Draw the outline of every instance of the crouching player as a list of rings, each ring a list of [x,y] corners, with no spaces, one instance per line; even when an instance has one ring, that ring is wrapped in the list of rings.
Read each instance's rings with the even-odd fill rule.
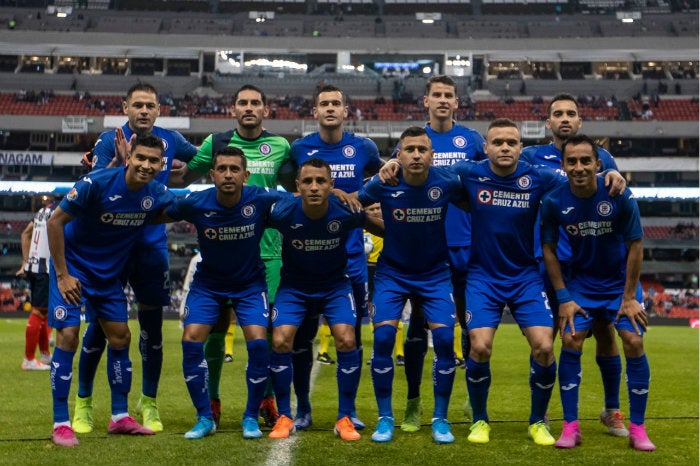
[[[581,433],[578,421],[579,388],[581,380],[581,354],[586,335],[596,320],[613,322],[623,342],[630,409],[629,445],[640,451],[654,451],[655,447],[646,434],[644,420],[649,389],[650,371],[643,345],[643,333],[649,322],[641,301],[640,273],[643,256],[642,229],[638,207],[629,188],[621,196],[611,197],[597,173],[601,164],[596,143],[587,136],[577,135],[567,139],[562,148],[562,166],[568,177],[568,183],[554,190],[542,200],[541,235],[545,263],[559,302],[559,326],[562,343],[558,374],[564,415],[563,432],[555,444],[558,448],[573,448],[581,443]],[[572,251],[569,276],[563,278],[556,251],[560,225],[567,233]]]
[[[57,330],[56,346],[51,363],[50,381],[53,398],[54,424],[52,439],[55,444],[69,447],[79,444],[70,422],[67,403],[73,372],[73,360],[78,347],[81,310],[83,304],[91,321],[98,322],[107,338],[107,370],[112,398],[112,416],[107,432],[111,434],[154,434],[153,430],[141,426],[128,413],[128,397],[132,378],[129,348],[131,337],[128,325],[127,303],[120,279],[128,263],[129,254],[145,228],[174,198],[164,185],[154,179],[164,166],[164,145],[160,138],[151,135],[135,137],[125,167],[107,168],[90,174],[79,180],[51,216],[47,227],[52,264],[50,268],[49,324]]]
[[[232,303],[244,334],[249,358],[246,370],[248,397],[242,423],[244,438],[251,439],[263,436],[258,424],[258,409],[263,398],[268,375],[269,354],[266,336],[269,319],[268,299],[264,265],[260,257],[260,244],[271,205],[283,197],[284,193],[255,186],[244,186],[249,175],[244,154],[240,148],[227,146],[214,153],[210,176],[216,187],[190,194],[168,208],[161,221],[185,220],[194,224],[197,230],[202,260],[198,265],[187,297],[183,319],[184,331],[182,339],[183,359],[183,371],[187,387],[197,412],[198,420],[194,427],[184,435],[187,439],[198,439],[214,433],[216,426],[208,395],[209,372],[204,353],[204,343],[219,318],[220,312],[230,312],[227,302]]]

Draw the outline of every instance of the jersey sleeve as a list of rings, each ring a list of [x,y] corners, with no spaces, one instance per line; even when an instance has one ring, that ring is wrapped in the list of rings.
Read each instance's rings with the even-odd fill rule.
[[[619,170],[613,157],[606,149],[599,148],[599,157],[601,161],[601,171],[613,169],[619,171]]]
[[[363,144],[365,152],[367,155],[367,163],[364,169],[365,173],[368,173],[373,175],[377,173],[383,162],[380,157],[378,148],[375,142],[368,138],[364,138]]]
[[[176,221],[187,220],[189,219],[188,213],[191,209],[192,200],[191,198],[192,194],[188,194],[185,198],[176,199],[170,204],[166,207],[165,212],[169,217]]]
[[[180,133],[176,131],[172,132],[173,141],[176,147],[175,150],[175,158],[184,162],[188,162],[192,160],[196,155],[198,151],[197,147],[192,144]]]
[[[212,139],[213,135],[209,134],[204,140],[194,156],[192,158],[187,164],[188,169],[195,171],[200,174],[205,175],[211,169],[212,157]]]
[[[99,191],[96,183],[93,183],[88,176],[82,178],[74,184],[74,186],[60,203],[61,209],[70,215],[74,217],[80,216],[88,210],[91,200],[95,198]]]
[[[478,161],[484,160],[488,158],[488,157],[484,150],[485,139],[478,131],[473,131],[474,139],[475,147],[476,145],[475,155],[473,160]]]
[[[554,195],[548,195],[542,199],[540,209],[540,238],[542,244],[557,244],[559,237],[559,222],[557,216],[557,208],[555,204]]]
[[[380,196],[379,187],[378,183],[382,183],[379,180],[377,175],[374,175],[358,192],[358,200],[364,205],[369,205],[378,202],[380,202],[379,197]]]
[[[114,143],[115,137],[115,130],[111,130],[102,133],[98,138],[93,149],[94,159],[93,157],[94,163],[93,170],[104,168],[109,164],[114,157],[115,153]]]
[[[641,224],[641,220],[638,205],[628,187],[620,200],[621,203],[622,223],[623,228],[622,233],[625,241],[633,241],[643,237],[643,228]]]

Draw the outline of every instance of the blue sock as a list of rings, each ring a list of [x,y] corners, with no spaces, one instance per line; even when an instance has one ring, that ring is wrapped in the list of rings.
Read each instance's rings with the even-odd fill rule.
[[[273,384],[278,410],[280,415],[284,415],[291,418],[291,408],[290,404],[291,386],[294,371],[292,363],[292,352],[278,353],[273,350],[270,355],[270,371],[272,378]]]
[[[55,347],[51,363],[50,375],[53,403],[53,423],[62,422],[70,421],[68,406],[68,400],[72,378],[73,366],[73,360],[76,353],[63,350],[59,347]]]
[[[162,308],[137,312],[141,331],[139,339],[139,348],[142,358],[142,393],[147,396],[155,398],[157,394],[162,367],[163,359],[163,344],[162,331],[163,315]]]
[[[128,413],[128,395],[130,391],[132,380],[132,365],[129,356],[129,348],[118,348],[107,347],[107,375],[111,391],[111,401],[112,414]]]
[[[563,410],[563,414],[565,422],[572,422],[578,419],[578,414],[579,392],[581,380],[581,352],[562,348],[559,361],[558,372],[560,388],[560,394]]]
[[[630,422],[639,425],[644,424],[648,395],[650,379],[650,369],[646,355],[646,353],[637,358],[626,358],[626,371],[630,409]]]
[[[338,409],[338,419],[343,417],[352,415],[355,410],[355,400],[359,383],[360,375],[359,367],[361,366],[359,358],[359,351],[356,349],[351,351],[337,351],[337,363],[336,375],[338,386],[338,398],[339,402]]]
[[[453,387],[455,375],[454,350],[454,329],[451,327],[437,327],[432,330],[435,357],[433,365],[434,407],[433,418],[437,419],[442,418],[447,418],[447,411]]]
[[[208,393],[208,378],[209,380],[208,367],[204,355],[204,343],[200,342],[182,341],[182,346],[183,358],[182,365],[185,382],[192,401],[199,417],[213,418]]]
[[[550,366],[546,367],[541,366],[535,362],[534,358],[530,356],[530,375],[529,380],[531,391],[531,412],[529,422],[531,424],[544,420],[555,382],[557,373],[556,362],[553,362]]]
[[[404,357],[405,365],[404,367],[407,384],[407,398],[411,400],[420,396],[420,386],[422,378],[424,362],[428,347],[428,342],[427,333],[424,327],[422,317],[420,320],[416,319],[411,321],[406,332],[406,338],[404,342]]]
[[[82,349],[79,356],[78,387],[78,396],[85,398],[91,396],[93,392],[94,381],[101,357],[106,347],[106,337],[101,326],[98,322],[93,322],[88,325],[83,336],[82,343]]]
[[[313,352],[313,343],[317,333],[319,324],[317,316],[304,318],[296,333],[294,342],[292,355],[293,363],[293,379],[294,389],[297,400],[297,415],[311,413],[310,394],[310,380],[314,357]]]
[[[621,379],[622,365],[620,355],[606,357],[596,356],[596,361],[600,369],[604,389],[605,405],[606,409],[620,409],[620,395],[619,397]]]
[[[389,416],[393,417],[392,402],[392,391],[394,372],[392,353],[395,341],[397,329],[390,325],[383,325],[374,327],[374,338],[373,355],[371,365],[372,378],[378,409],[379,416]]]
[[[367,316],[368,308],[368,297],[369,297],[367,284],[366,280],[363,284],[366,291],[364,303],[364,309],[360,309],[359,303],[358,306],[355,328],[355,338],[358,355],[358,367],[357,371],[358,375],[356,379],[355,394],[358,391],[363,367],[363,354],[364,354],[362,342],[362,321],[364,316]],[[357,417],[353,397],[353,409],[351,414],[353,417]],[[352,288],[355,292],[355,287]],[[355,303],[358,303],[357,298]]]
[[[266,339],[256,339],[246,343],[248,355],[248,363],[246,369],[246,376],[248,395],[244,417],[251,417],[257,419],[258,413],[265,391],[268,379],[269,367],[269,357],[268,344]]]
[[[491,380],[490,361],[479,363],[468,357],[467,359],[466,376],[469,399],[472,409],[472,415],[474,423],[481,420],[489,422],[487,410],[487,404]]]

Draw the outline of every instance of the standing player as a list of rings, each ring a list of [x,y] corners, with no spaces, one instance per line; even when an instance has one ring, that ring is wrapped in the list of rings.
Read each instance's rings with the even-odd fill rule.
[[[376,442],[388,442],[393,438],[394,422],[392,403],[392,391],[394,368],[391,356],[396,337],[396,329],[405,304],[409,297],[420,305],[433,335],[435,354],[433,373],[435,403],[432,423],[433,439],[439,443],[450,443],[454,441],[447,418],[447,411],[455,374],[453,346],[455,315],[450,276],[448,248],[445,237],[445,221],[448,202],[459,202],[463,196],[459,178],[444,168],[431,167],[433,153],[430,139],[425,129],[412,126],[402,133],[399,144],[398,160],[402,168],[401,178],[396,186],[384,185],[376,176],[358,192],[358,198],[364,205],[380,201],[386,229],[384,247],[377,264],[373,305],[374,341],[371,371],[380,419],[372,438]],[[429,239],[417,249],[416,242],[419,238]]]
[[[486,158],[484,151],[484,139],[477,131],[455,124],[454,113],[458,107],[458,99],[453,79],[444,75],[432,76],[428,81],[423,99],[424,107],[428,109],[429,120],[425,127],[434,151],[433,165],[438,166],[450,166],[462,160],[482,160]],[[455,326],[455,347],[463,346],[462,350],[465,355],[469,353],[469,340],[465,329],[465,290],[467,266],[471,241],[471,215],[453,205],[448,207],[445,225],[456,311],[460,326]],[[427,334],[419,307],[413,309],[405,346],[405,372],[407,383],[407,401],[402,430],[409,432],[416,432],[421,426],[421,410],[420,387],[424,359],[428,346]],[[381,171],[382,178],[395,178],[398,168],[397,159],[391,159]]]
[[[236,129],[220,133],[211,134],[205,139],[196,155],[182,171],[176,170],[171,181],[172,186],[185,186],[209,172],[212,167],[212,155],[222,147],[231,146],[241,148],[246,156],[248,170],[250,174],[246,184],[267,188],[276,189],[281,182],[287,190],[293,190],[293,184],[279,178],[280,169],[289,159],[289,143],[285,138],[268,132],[263,127],[263,120],[270,114],[265,93],[254,85],[246,84],[236,91],[231,111],[237,122]],[[205,353],[210,373],[209,394],[215,418],[219,422],[221,407],[219,390],[221,373],[225,355],[224,339],[226,331],[229,326],[230,317],[227,313],[224,320],[215,326],[205,345]],[[277,289],[279,285],[281,262],[281,245],[278,231],[267,229],[260,244],[261,255],[265,268],[270,304],[274,304]],[[269,386],[260,411],[269,426],[273,425],[278,415],[272,390]]]
[[[16,275],[21,276],[26,276],[30,283],[31,289],[31,301],[32,307],[25,333],[25,355],[21,368],[25,370],[50,370],[49,364],[51,357],[49,346],[49,333],[48,318],[49,272],[48,267],[50,258],[47,231],[47,222],[57,205],[54,201],[53,196],[41,196],[44,205],[36,214],[34,218],[23,231],[21,237],[21,244],[23,256],[23,263]],[[38,345],[40,353],[40,360],[36,359],[36,351]]]
[[[611,434],[617,436],[627,436],[628,432],[625,427],[620,409],[619,392],[622,366],[618,347],[616,341],[615,329],[612,323],[602,320],[595,320],[591,329],[596,339],[596,360],[601,372],[605,396],[605,407],[600,416],[601,422],[607,426]],[[562,93],[553,97],[548,106],[546,125],[552,132],[552,142],[546,145],[532,146],[523,149],[521,159],[533,164],[540,164],[553,168],[563,174],[561,152],[563,143],[569,138],[576,135],[582,127],[582,121],[575,97],[570,94]],[[563,234],[563,230],[557,249],[557,255],[565,274],[570,262],[571,252],[567,236]],[[540,269],[543,276],[550,304],[555,313],[559,310],[557,298],[542,262],[540,262]],[[599,147],[601,170],[617,169],[612,154]],[[541,244],[536,235],[535,241],[536,259],[541,260]]]
[[[655,447],[646,434],[644,420],[649,389],[650,369],[643,345],[643,334],[649,322],[641,300],[641,288],[639,281],[643,257],[642,230],[639,210],[631,192],[627,189],[621,196],[611,197],[597,173],[601,166],[596,143],[586,135],[570,136],[562,146],[562,166],[568,177],[569,183],[561,186],[542,200],[542,246],[545,263],[559,302],[559,328],[562,341],[559,370],[559,379],[564,418],[563,432],[555,445],[561,448],[573,448],[581,443],[581,433],[578,421],[579,388],[581,381],[581,355],[586,335],[596,319],[614,324],[622,338],[626,361],[630,416],[629,443],[633,448],[643,451],[654,451]],[[557,244],[561,228],[567,234],[571,250],[571,260],[566,276],[557,257]]]
[[[169,262],[166,231],[164,225],[150,225],[145,228],[128,262],[129,266],[123,278],[128,281],[134,291],[138,304],[138,318],[141,331],[139,335],[139,349],[142,359],[142,394],[137,408],[143,414],[143,424],[153,431],[160,432],[163,428],[156,401],[163,359],[162,336],[162,307],[170,304],[170,287]],[[158,94],[154,87],[145,83],[138,83],[130,88],[123,103],[123,110],[129,120],[121,127],[102,133],[94,146],[93,169],[122,166],[129,141],[133,138],[153,134],[164,142],[163,166],[156,179],[166,185],[174,158],[187,162],[198,150],[178,132],[156,126],[155,122],[160,113]],[[84,335],[79,367],[79,386],[73,423],[76,433],[87,433],[92,431],[93,387],[96,371],[106,343],[104,332],[96,322],[91,322]]]
[[[355,409],[355,400],[360,374],[359,352],[355,341],[356,307],[350,282],[346,274],[347,253],[346,244],[351,234],[365,225],[381,228],[381,220],[365,216],[364,212],[353,213],[331,194],[333,183],[330,164],[319,158],[312,158],[302,163],[297,176],[297,188],[301,196],[279,201],[274,205],[270,215],[270,225],[281,232],[283,240],[283,262],[280,285],[275,306],[272,311],[273,347],[270,359],[270,369],[280,415],[270,435],[271,438],[286,438],[296,430],[291,416],[290,395],[293,376],[292,349],[295,334],[306,314],[324,314],[333,332],[337,352],[338,414],[334,432],[344,440],[358,440],[360,436],[350,418]]]
[[[269,319],[269,306],[265,276],[265,268],[260,255],[260,244],[270,206],[284,195],[274,189],[244,185],[249,175],[244,154],[240,148],[225,146],[215,153],[210,176],[216,187],[194,193],[168,207],[165,213],[164,221],[187,220],[196,226],[202,256],[188,294],[184,315],[184,333],[182,339],[184,376],[192,400],[197,410],[198,421],[194,427],[184,435],[188,439],[197,439],[214,433],[216,429],[208,394],[208,368],[204,358],[204,342],[219,318],[221,312],[229,312],[229,301],[234,308],[245,337],[249,357],[245,375],[248,389],[248,399],[242,423],[244,438],[258,438],[262,436],[257,419],[268,376],[269,356],[266,338]]]
[[[313,113],[319,124],[319,131],[294,141],[291,148],[291,159],[298,167],[311,157],[317,157],[326,161],[330,165],[336,189],[351,193],[359,190],[365,177],[375,174],[382,164],[376,144],[368,138],[360,137],[344,131],[344,119],[349,114],[345,96],[339,88],[331,85],[322,86],[316,93]],[[294,387],[297,398],[297,413],[295,417],[295,427],[301,430],[309,427],[312,423],[310,398],[310,377],[313,360],[313,342],[318,329],[318,317],[308,314],[297,332],[294,347]],[[367,268],[362,229],[357,229],[348,237],[347,248],[348,254],[347,269],[352,285],[355,302],[357,306],[357,321],[355,325],[355,338],[362,361],[362,341],[361,336],[362,318],[366,315],[368,299]],[[353,412],[352,420],[356,428],[362,429],[364,425]]]
[[[114,434],[154,434],[154,431],[138,424],[128,413],[128,396],[131,385],[131,362],[129,358],[130,333],[128,325],[127,302],[120,279],[128,264],[130,251],[140,239],[145,227],[174,198],[165,186],[154,180],[164,165],[162,140],[151,135],[134,138],[125,167],[97,171],[86,176],[77,183],[51,216],[47,226],[51,258],[49,307],[50,311],[50,324],[57,330],[56,345],[51,363],[50,375],[54,415],[53,443],[63,446],[73,446],[79,444],[71,425],[68,410],[68,399],[73,369],[73,358],[78,347],[81,310],[82,306],[93,322],[101,326],[108,340],[107,357],[107,373],[112,395],[112,416],[107,433]]]

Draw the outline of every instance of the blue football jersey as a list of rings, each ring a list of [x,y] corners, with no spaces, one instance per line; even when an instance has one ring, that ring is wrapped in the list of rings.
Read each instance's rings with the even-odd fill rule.
[[[293,162],[298,166],[310,158],[314,157],[323,159],[330,165],[335,187],[349,193],[356,192],[362,187],[366,172],[376,173],[382,164],[376,144],[368,138],[357,136],[348,132],[344,132],[341,141],[335,144],[329,144],[322,140],[317,131],[293,142],[290,151],[290,156]],[[361,229],[352,233],[347,243],[347,251],[354,255],[364,255],[363,234]]]
[[[445,229],[445,224],[448,205],[451,201],[460,201],[464,196],[459,177],[445,168],[431,166],[427,180],[421,186],[410,186],[401,176],[398,186],[391,186],[381,182],[376,175],[357,194],[363,205],[380,201],[385,228],[385,243],[377,263],[385,262],[408,273],[423,273],[433,270],[437,267],[446,267],[449,261]]]
[[[285,198],[274,204],[271,210],[269,221],[270,226],[280,231],[282,238],[282,258],[281,281],[294,287],[306,290],[321,290],[346,278],[345,271],[348,253],[345,246],[349,236],[354,230],[363,226],[365,221],[365,211],[353,213],[332,194],[329,199],[329,209],[321,219],[309,219],[302,210],[302,197]]]
[[[506,282],[517,282],[522,275],[537,269],[534,254],[534,232],[541,197],[548,191],[565,182],[559,174],[545,167],[536,167],[520,160],[514,173],[503,178],[492,171],[488,159],[480,162],[466,161],[453,165],[452,169],[460,176],[463,186],[467,191],[472,217],[472,243],[467,276],[487,280],[494,280]]]
[[[533,165],[543,165],[551,168],[557,171],[561,176],[567,177],[561,166],[562,158],[561,151],[552,143],[544,145],[529,146],[524,148],[521,153],[520,159],[528,162]],[[601,163],[601,171],[612,169],[618,170],[617,166],[612,155],[606,150],[602,148],[598,148],[599,156]],[[571,257],[571,249],[568,243],[567,237],[563,235],[557,246],[557,255],[561,261],[569,261]],[[535,255],[538,259],[542,257],[539,227],[538,221],[535,238]]]
[[[566,286],[599,293],[622,293],[624,289],[627,260],[627,249],[626,242],[642,238],[643,233],[638,206],[630,190],[626,189],[622,195],[610,197],[602,179],[599,175],[596,194],[589,198],[579,198],[572,193],[568,183],[559,187],[544,197],[541,208],[541,234],[543,243],[555,243],[566,237],[570,245],[572,254],[569,266],[569,275]],[[565,236],[559,236],[562,230]]]
[[[144,229],[150,221],[174,200],[174,195],[161,183],[154,180],[136,192],[130,191],[126,186],[125,175],[126,167],[118,167],[93,172],[80,179],[61,202],[60,208],[75,218],[65,226],[65,254],[70,273],[90,281],[109,281],[119,277],[125,266],[132,246],[139,240]]]
[[[153,126],[151,133],[164,141],[164,167],[155,179],[167,186],[173,159],[177,159],[187,163],[197,154],[197,147],[186,140],[183,135],[176,131],[157,126]],[[104,132],[100,135],[94,146],[95,165],[93,169],[105,168],[115,155],[115,148],[114,144],[116,132],[112,129]],[[146,228],[142,241],[146,244],[154,244],[167,245],[167,239],[164,225],[150,225]],[[134,133],[129,126],[127,122],[121,127],[128,142]]]
[[[473,160],[477,161],[486,159],[487,157],[484,151],[484,139],[478,131],[459,125],[455,123],[450,131],[442,133],[433,130],[427,122],[425,128],[431,140],[434,155],[433,166],[449,167],[462,160]],[[453,205],[448,207],[445,225],[448,246],[469,246],[471,242],[471,221],[470,214]],[[391,155],[396,156],[398,149],[398,144]]]
[[[167,208],[166,213],[175,220],[185,220],[195,225],[202,258],[198,265],[193,282],[215,289],[241,286],[265,278],[265,267],[260,256],[260,244],[270,208],[274,202],[289,194],[255,186],[243,186],[241,200],[233,207],[223,207],[216,199],[216,187],[192,193],[186,197],[178,200]]]

